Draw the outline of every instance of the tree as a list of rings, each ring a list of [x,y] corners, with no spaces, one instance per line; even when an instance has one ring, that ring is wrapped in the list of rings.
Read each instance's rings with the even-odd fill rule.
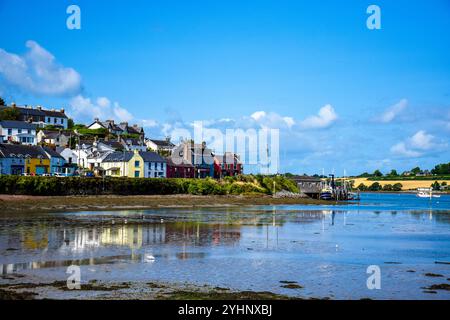
[[[398,174],[396,170],[394,169],[393,168],[389,174],[389,176],[398,176]]]
[[[387,184],[383,186],[382,190],[385,191],[393,191],[393,186],[391,184]]]
[[[69,118],[68,121],[68,129],[73,129],[75,124],[74,123],[73,119]]]
[[[360,183],[357,188],[359,191],[367,191],[367,186],[362,183]]]
[[[3,98],[1,96],[0,98],[0,106],[5,106],[6,104]]]
[[[374,171],[373,176],[378,177],[382,177],[383,175],[381,171],[377,169],[377,170]]]
[[[375,182],[370,186],[369,186],[368,190],[371,191],[378,191],[382,190],[382,187],[380,183],[376,182]]]
[[[403,186],[401,183],[395,183],[392,187],[392,191],[401,191]]]
[[[439,164],[435,166],[435,168],[431,170],[432,175],[433,174],[440,175],[450,174],[450,161],[449,163]]]
[[[411,172],[415,175],[416,175],[421,172],[421,171],[420,167],[416,167],[412,169]]]
[[[6,108],[0,111],[0,120],[19,120],[20,116],[20,111],[16,108],[12,107],[10,108]]]
[[[431,183],[431,187],[432,189],[437,191],[440,190],[440,185],[438,181],[435,181],[432,185]]]

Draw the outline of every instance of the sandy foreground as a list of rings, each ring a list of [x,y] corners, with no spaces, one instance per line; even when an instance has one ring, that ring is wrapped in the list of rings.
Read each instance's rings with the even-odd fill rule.
[[[403,190],[415,190],[418,188],[428,188],[432,185],[431,184],[435,182],[435,180],[386,180],[378,180],[380,181],[374,180],[369,180],[366,178],[357,178],[353,179],[350,179],[355,181],[354,186],[358,186],[361,182],[362,183],[367,186],[369,186],[375,182],[379,183],[383,186],[389,184],[393,185],[397,183],[401,183],[403,187]],[[450,184],[450,180],[436,180],[440,183],[444,182],[445,181],[449,186]]]
[[[205,196],[183,195],[173,195],[157,196],[153,195],[139,196],[123,196],[113,195],[91,196],[65,196],[57,197],[35,196],[11,195],[0,195],[0,213],[23,212],[44,212],[102,210],[121,210],[181,207],[205,207],[255,205],[307,204],[331,204],[328,202],[306,198],[274,198],[270,196],[261,195],[251,196]]]

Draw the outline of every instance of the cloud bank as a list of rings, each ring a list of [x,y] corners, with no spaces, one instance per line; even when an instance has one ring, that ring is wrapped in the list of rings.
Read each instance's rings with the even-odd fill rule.
[[[79,73],[72,68],[65,67],[58,63],[53,55],[34,41],[26,41],[26,46],[29,50],[23,55],[19,55],[8,52],[0,48],[0,80],[7,86],[13,87],[24,93],[30,93],[35,95],[62,96],[73,95],[77,93],[81,90],[81,77]]]

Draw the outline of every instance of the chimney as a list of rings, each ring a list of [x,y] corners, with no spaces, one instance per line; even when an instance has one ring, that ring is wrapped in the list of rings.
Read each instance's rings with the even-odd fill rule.
[[[63,107],[62,109],[61,107],[60,112],[64,114],[65,113],[65,109]]]
[[[42,106],[38,105],[36,107],[37,110],[42,110]]]
[[[94,121],[97,122],[99,121],[99,118],[95,118]]]

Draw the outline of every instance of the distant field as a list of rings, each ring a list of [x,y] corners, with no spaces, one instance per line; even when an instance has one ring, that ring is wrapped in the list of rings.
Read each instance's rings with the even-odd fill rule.
[[[369,180],[366,178],[352,178],[350,179],[355,181],[354,186],[356,187],[360,184],[362,183],[367,186],[369,186],[375,182],[379,183],[383,186],[387,184],[389,184],[393,185],[397,183],[401,183],[403,187],[402,189],[405,190],[410,190],[420,188],[427,188],[431,186],[431,185],[434,181],[438,181],[440,183],[446,181],[447,184],[450,185],[450,180],[385,180],[387,181],[379,180]]]

